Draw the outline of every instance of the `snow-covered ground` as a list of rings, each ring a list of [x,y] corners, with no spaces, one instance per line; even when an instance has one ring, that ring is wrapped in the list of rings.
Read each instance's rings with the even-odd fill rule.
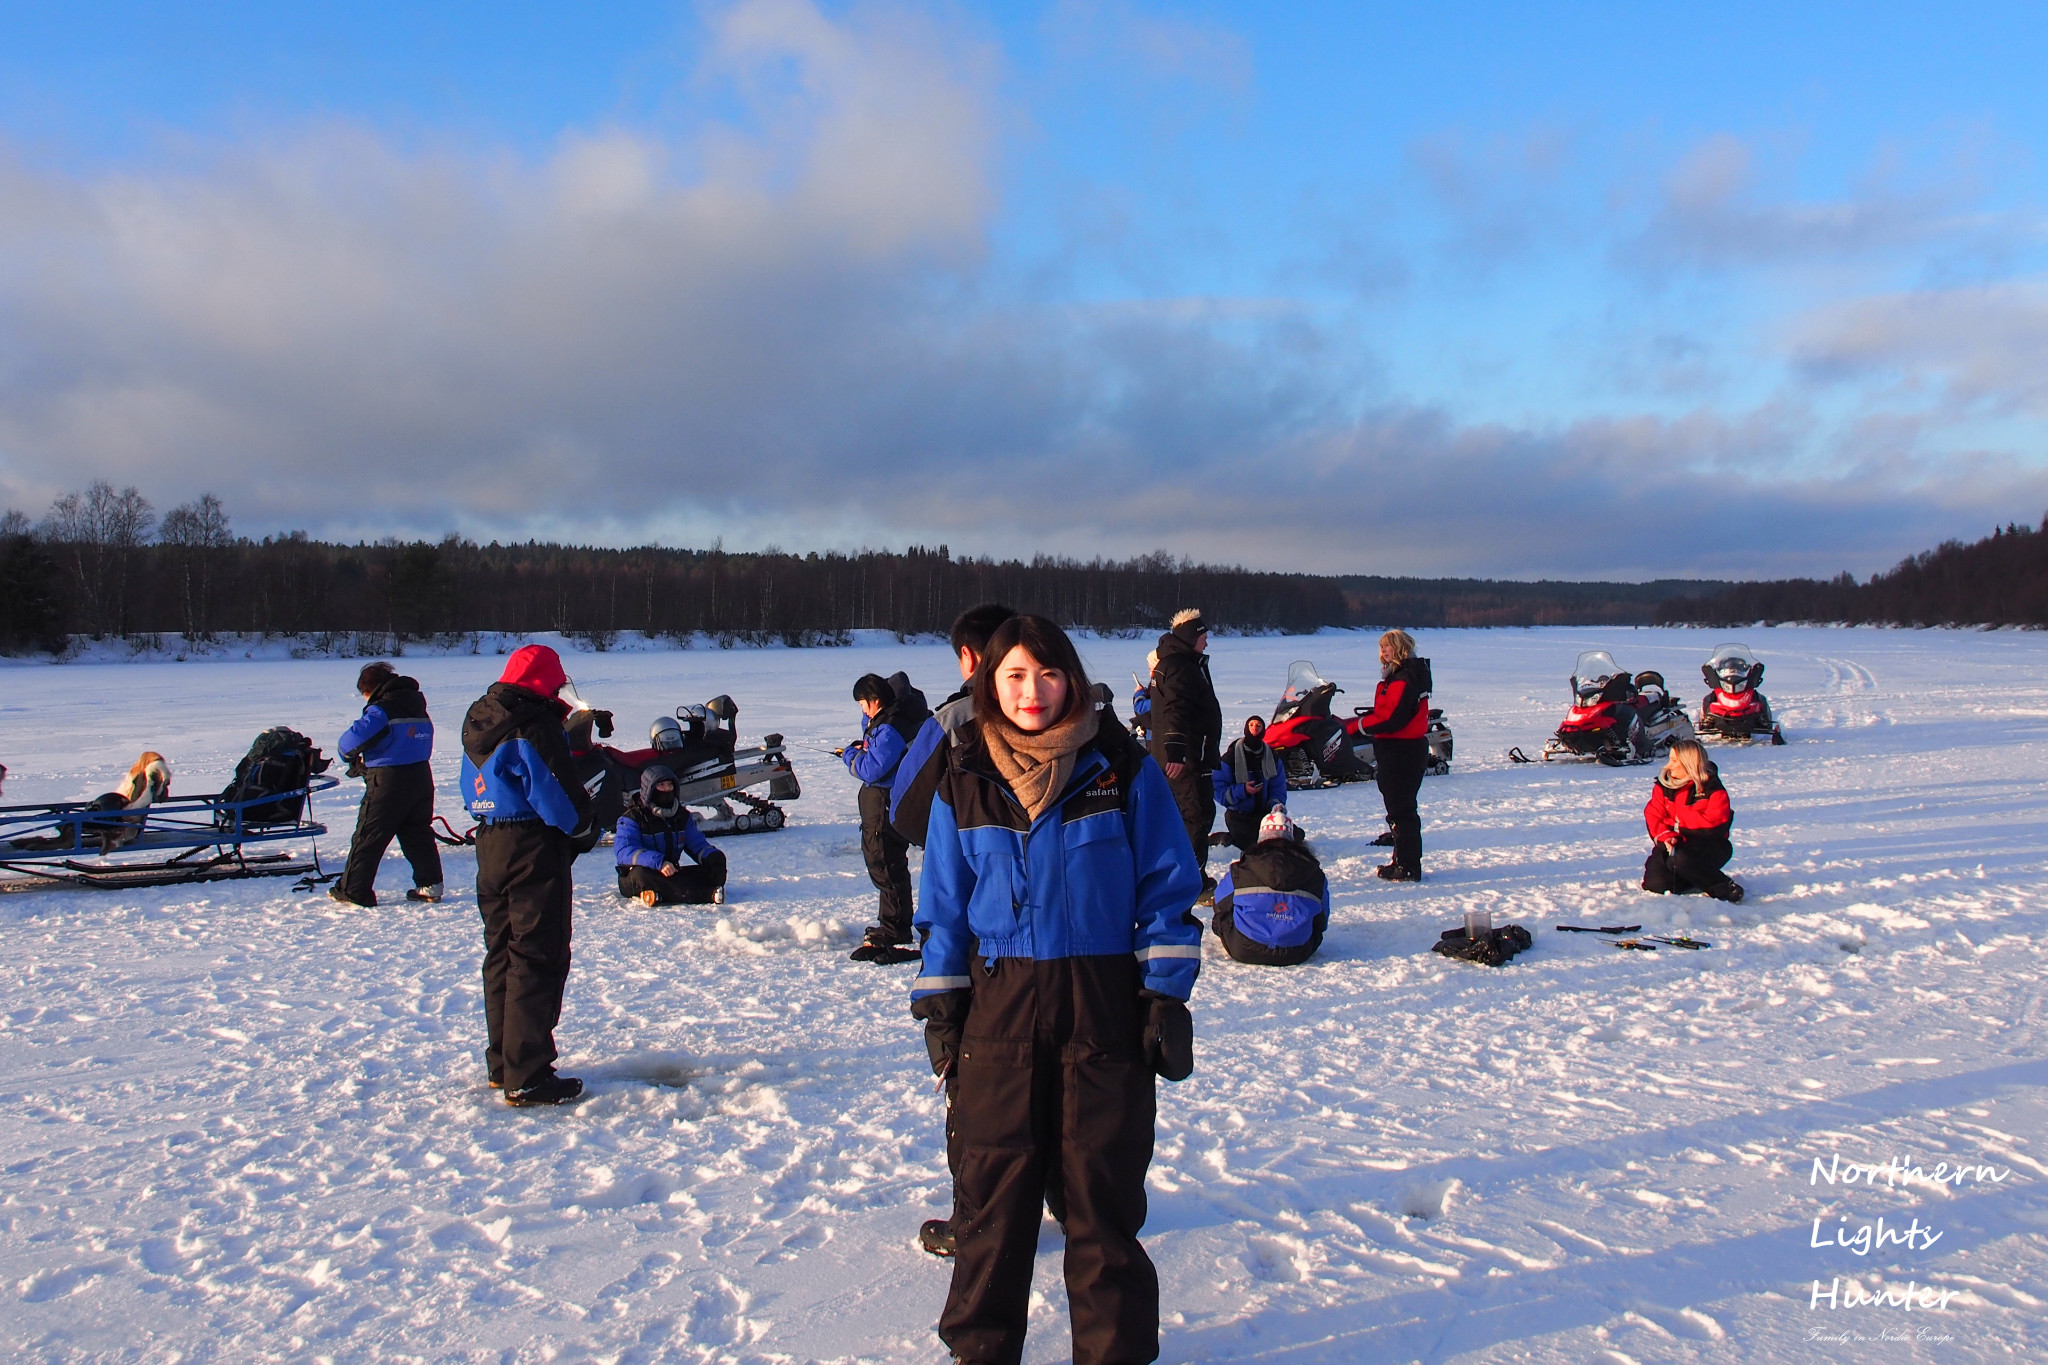
[[[1162,1092],[1148,1243],[1162,1271],[1165,1361],[2048,1359],[2048,1054],[2041,947],[2048,930],[2048,634],[1776,629],[1751,631],[1792,744],[1719,754],[1736,806],[1740,908],[1637,891],[1649,771],[1510,766],[1558,721],[1575,652],[1605,644],[1631,669],[1660,668],[1690,696],[1715,634],[1658,630],[1431,632],[1422,639],[1459,741],[1456,771],[1424,787],[1427,881],[1395,887],[1373,878],[1381,805],[1369,786],[1300,794],[1293,803],[1328,864],[1337,907],[1323,954],[1298,970],[1242,968],[1209,946],[1196,996],[1198,1072]],[[912,971],[844,961],[871,910],[848,778],[828,756],[798,750],[805,791],[785,832],[728,840],[734,896],[721,910],[648,910],[616,900],[602,855],[579,864],[577,952],[559,1041],[595,1095],[573,1111],[509,1111],[484,1084],[471,860],[449,857],[450,902],[353,910],[275,880],[145,892],[34,892],[0,897],[0,1352],[27,1360],[931,1360],[949,1270],[914,1247],[917,1222],[946,1210],[940,1107],[904,997]],[[104,790],[143,746],[169,754],[185,791],[216,789],[259,728],[287,722],[328,742],[352,716],[353,661],[250,661],[10,668],[0,706],[8,802],[77,798]],[[739,700],[741,730],[825,747],[855,733],[852,678],[905,666],[935,699],[953,684],[944,648],[873,643],[842,649],[577,655],[570,663],[584,694],[638,721],[723,691]],[[1269,709],[1295,656],[1369,696],[1371,636],[1217,641],[1214,672],[1229,718]],[[1471,904],[1532,929],[1536,948],[1500,971],[1446,961],[1427,948]],[[498,666],[490,656],[407,660],[448,731]],[[1814,1184],[1813,1161],[1884,1162],[1985,1166],[1995,1181]],[[1057,1228],[1045,1225],[1030,1361],[1068,1358]],[[1555,923],[1689,930],[1712,948],[1629,953]],[[1085,657],[1123,695],[1145,642],[1093,640]],[[1944,1308],[1853,1307],[1844,1296],[1914,1285],[1952,1294]],[[1880,1219],[1915,1239],[1864,1255],[1832,1243]],[[333,858],[353,818],[353,783],[325,804]],[[445,810],[456,811],[453,743],[437,758]],[[408,884],[395,850],[382,879],[388,901]]]

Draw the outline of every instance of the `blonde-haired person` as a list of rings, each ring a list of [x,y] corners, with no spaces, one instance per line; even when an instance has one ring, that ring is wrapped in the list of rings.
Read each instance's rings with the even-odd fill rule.
[[[1744,898],[1744,889],[1722,871],[1732,857],[1732,807],[1717,770],[1698,741],[1682,740],[1671,743],[1667,764],[1657,777],[1644,813],[1646,826],[1654,844],[1644,868],[1643,889],[1659,894],[1697,891],[1736,904]]]
[[[1380,637],[1378,653],[1383,676],[1376,689],[1373,707],[1358,723],[1357,730],[1373,739],[1376,777],[1394,837],[1392,860],[1378,870],[1379,877],[1392,881],[1420,881],[1422,849],[1418,797],[1428,762],[1429,695],[1433,684],[1429,660],[1418,656],[1414,639],[1404,630],[1389,630]]]

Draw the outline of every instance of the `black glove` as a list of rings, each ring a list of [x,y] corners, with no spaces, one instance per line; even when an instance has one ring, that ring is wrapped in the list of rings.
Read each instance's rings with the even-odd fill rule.
[[[597,710],[593,713],[595,726],[598,737],[608,739],[614,734],[614,718],[613,713],[607,710]]]
[[[1184,1001],[1147,990],[1140,992],[1149,1009],[1143,1033],[1143,1045],[1148,1061],[1157,1075],[1172,1083],[1186,1079],[1194,1070],[1192,1019]]]
[[[578,829],[567,836],[569,842],[574,854],[579,856],[593,850],[600,841],[604,832],[594,817],[588,817]]]
[[[912,1016],[926,1021],[925,1034],[928,1051],[935,1076],[946,1077],[955,1070],[961,1052],[964,1026],[972,1001],[972,991],[964,988],[943,992],[914,1001],[911,1008]]]
[[[363,763],[360,752],[347,755],[347,766],[345,770],[345,776],[352,778],[361,778],[366,777],[366,769]]]

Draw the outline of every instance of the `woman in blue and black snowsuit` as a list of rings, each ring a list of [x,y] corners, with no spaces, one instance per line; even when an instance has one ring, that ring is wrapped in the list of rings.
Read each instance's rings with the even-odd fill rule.
[[[664,765],[654,764],[642,770],[639,791],[630,797],[615,829],[614,843],[619,895],[637,898],[644,904],[723,904],[727,868],[725,855],[704,838],[687,806],[681,803],[676,775]],[[692,862],[682,863],[685,853]]]
[[[939,1333],[957,1360],[1015,1362],[1023,1348],[1043,1199],[1055,1171],[1064,1190],[1067,1283],[1076,1365],[1154,1360],[1158,1350],[1158,1279],[1137,1235],[1146,1216],[1145,1181],[1153,1144],[1155,1074],[1177,1081],[1192,1072],[1192,1025],[1184,1003],[1200,967],[1200,924],[1188,912],[1202,885],[1171,790],[1157,764],[1118,727],[1101,725],[1073,644],[1054,622],[1025,615],[997,629],[975,678],[975,728],[954,744],[931,808],[917,925],[925,934],[923,969],[913,987],[913,1015],[925,1020],[934,1069],[953,1080],[958,1150],[954,1274]]]
[[[1222,807],[1229,842],[1242,852],[1250,852],[1258,842],[1261,821],[1274,809],[1285,807],[1287,791],[1284,764],[1263,738],[1265,721],[1255,714],[1245,721],[1241,738],[1233,743],[1224,753],[1212,776],[1216,802]]]

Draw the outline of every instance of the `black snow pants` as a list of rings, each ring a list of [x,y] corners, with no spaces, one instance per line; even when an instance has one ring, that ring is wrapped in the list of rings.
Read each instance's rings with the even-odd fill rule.
[[[908,862],[908,843],[889,821],[889,789],[877,786],[862,786],[858,795],[863,854],[871,880],[879,892],[878,926],[890,943],[910,943],[913,938],[913,894]]]
[[[1391,862],[1420,877],[1421,872],[1422,842],[1418,798],[1429,759],[1427,739],[1376,739],[1373,743],[1377,782],[1394,838]]]
[[[340,885],[342,892],[359,903],[373,903],[376,872],[394,835],[410,865],[414,887],[432,886],[443,882],[442,863],[431,826],[434,809],[434,786],[429,763],[419,763],[369,768],[365,772],[365,792]]]
[[[551,1075],[557,1052],[553,1039],[571,959],[573,850],[566,836],[538,819],[481,825],[476,834],[477,896],[484,929],[485,955],[482,969],[488,1037],[487,1066],[490,1077],[510,1090],[531,1086]]]
[[[1252,965],[1281,966],[1299,965],[1313,956],[1319,948],[1327,928],[1327,913],[1317,916],[1310,937],[1302,944],[1289,947],[1277,947],[1249,938],[1236,927],[1231,907],[1218,905],[1211,925],[1227,954],[1235,961]]]
[[[1230,843],[1242,852],[1249,853],[1257,846],[1260,824],[1272,808],[1270,803],[1261,802],[1257,810],[1250,813],[1241,813],[1225,807],[1223,811],[1223,819]]]
[[[705,864],[680,864],[673,875],[664,877],[659,870],[634,865],[620,866],[617,870],[619,895],[636,899],[644,891],[655,891],[658,904],[710,904],[715,891],[726,883],[726,865],[721,859]]]
[[[1156,1271],[1137,1237],[1147,1214],[1145,1183],[1154,1141],[1155,1081],[1142,1049],[1143,1010],[1138,963],[1131,954],[1045,960],[972,958],[973,1004],[965,1024],[953,1112],[958,1144],[954,1271],[939,1336],[961,1360],[1016,1365],[1022,1354],[1043,1203],[1055,1172],[1063,1188],[1066,1236],[1065,1264],[1075,1365],[1137,1365],[1157,1358],[1159,1289]]]
[[[1659,893],[1683,893],[1696,890],[1717,897],[1732,881],[1722,870],[1732,858],[1732,844],[1727,838],[1709,834],[1693,834],[1682,840],[1669,850],[1661,843],[1655,844],[1645,864],[1642,885],[1644,890]]]
[[[1202,873],[1206,885],[1209,879],[1206,869],[1210,835],[1215,822],[1215,802],[1213,786],[1209,773],[1197,769],[1194,764],[1184,765],[1182,778],[1168,777],[1168,783],[1185,826],[1198,868]]]

